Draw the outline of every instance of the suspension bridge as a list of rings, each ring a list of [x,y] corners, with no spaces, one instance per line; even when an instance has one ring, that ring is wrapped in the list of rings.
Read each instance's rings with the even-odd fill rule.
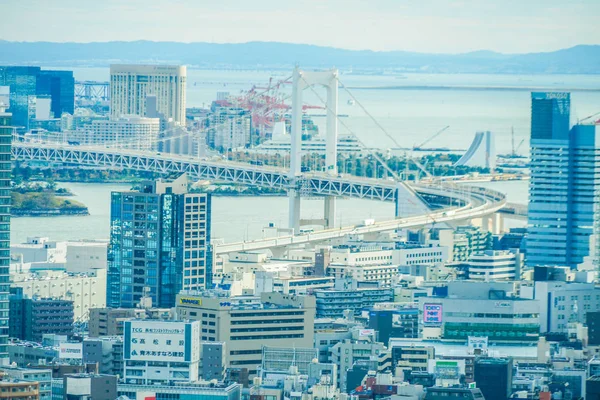
[[[245,250],[257,250],[318,242],[342,237],[349,234],[363,234],[423,226],[438,223],[466,223],[473,219],[481,218],[485,222],[504,207],[506,202],[505,195],[497,191],[433,180],[421,184],[402,181],[375,152],[373,156],[388,172],[390,179],[378,179],[339,175],[337,169],[337,127],[338,75],[337,70],[309,72],[296,68],[293,75],[290,169],[204,158],[196,155],[137,150],[126,146],[83,145],[61,141],[25,140],[21,137],[13,142],[12,155],[14,159],[29,162],[33,161],[70,166],[151,171],[163,174],[186,173],[193,179],[201,179],[285,190],[289,199],[289,227],[293,234],[284,236],[237,243],[219,244],[214,247],[217,254]],[[301,167],[302,123],[302,92],[306,89],[313,90],[314,85],[327,88],[327,100],[320,98],[327,110],[325,172],[303,172]],[[395,202],[395,219],[360,226],[335,227],[335,203],[337,197],[344,197]],[[310,233],[301,233],[300,203],[302,198],[318,196],[324,199],[323,230]]]

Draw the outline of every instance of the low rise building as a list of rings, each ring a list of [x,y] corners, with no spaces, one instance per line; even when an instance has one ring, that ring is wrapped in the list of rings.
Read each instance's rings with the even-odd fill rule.
[[[385,346],[381,343],[373,341],[373,336],[369,337],[358,337],[354,336],[353,339],[345,340],[334,345],[331,350],[331,362],[337,366],[339,387],[342,392],[347,392],[347,371],[353,367],[355,363],[364,362],[368,364],[368,370],[374,370],[378,372],[390,371],[392,366],[390,353]]]
[[[228,292],[206,292],[202,293],[182,292],[177,296],[177,314],[179,318],[200,321],[201,325],[200,340],[210,342],[224,342],[226,346],[226,367],[231,368],[247,368],[251,376],[255,375],[262,362],[262,346],[297,348],[312,347],[314,334],[315,300],[313,296],[291,295],[279,293],[262,293],[260,297],[250,296],[229,297]]]
[[[72,400],[86,400],[90,399],[97,400],[113,400],[117,398],[117,377],[112,375],[90,374],[74,374],[70,375],[65,375],[63,381],[63,394],[65,399]]]
[[[8,379],[5,377],[0,380],[0,399],[17,400],[40,400],[39,386],[39,382],[34,382],[15,379]]]
[[[123,384],[118,384],[118,396],[126,396],[130,399],[148,398],[182,400],[190,399],[199,400],[241,400],[242,396],[242,386],[238,383],[219,383],[196,382],[192,383],[179,383],[175,385],[145,385]]]
[[[506,251],[486,250],[485,252],[472,254],[467,263],[468,267],[468,279],[473,280],[485,281],[494,280],[519,280],[523,259],[521,254],[517,252]]]
[[[96,269],[92,272],[77,274],[66,273],[62,271],[41,271],[31,274],[12,274],[11,288],[17,287],[22,288],[23,295],[32,298],[47,298],[73,301],[73,317],[76,322],[87,322],[89,319],[89,310],[93,308],[106,307],[106,269]]]
[[[20,339],[30,341],[41,342],[44,334],[55,334],[71,336],[73,333],[73,302],[69,300],[65,300],[48,298],[28,298],[23,296],[19,287],[16,294],[11,294],[9,302],[10,307],[9,312],[9,336]]]
[[[52,400],[52,370],[35,369],[15,367],[3,366],[1,371],[5,376],[19,381],[35,383],[39,384],[38,389],[40,400]]]
[[[521,286],[521,297],[528,299],[534,299],[539,301],[540,306],[539,321],[541,332],[567,332],[569,323],[584,323],[588,312],[600,311],[600,288],[596,287],[594,283],[574,282],[568,282],[564,280],[554,280],[556,276],[561,276],[555,268],[549,267],[557,273],[548,274],[546,280],[536,280],[531,284]],[[543,275],[540,271],[549,269],[546,267],[535,267],[536,272],[533,274],[538,276]]]
[[[540,301],[524,299],[515,296],[516,290],[514,283],[457,281],[448,283],[447,295],[431,296],[419,298],[419,308],[422,337],[427,338],[441,337],[445,339],[466,340],[471,336],[488,337],[491,342],[534,342],[538,340],[540,331]]]
[[[201,347],[200,342],[200,322],[134,320],[125,322],[124,337],[124,379],[127,384],[148,385],[172,385],[176,382],[189,382],[198,380]]]
[[[336,285],[334,289],[320,290],[315,290],[314,294],[316,298],[316,314],[317,318],[341,318],[347,310],[351,310],[354,315],[358,315],[362,309],[374,306],[375,304],[393,301],[394,296],[394,292],[392,288],[368,287],[363,287],[355,281],[344,280],[336,280]]]

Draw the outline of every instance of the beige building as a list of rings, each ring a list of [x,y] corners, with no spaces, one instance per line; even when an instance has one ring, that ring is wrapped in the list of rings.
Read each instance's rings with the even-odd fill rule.
[[[251,376],[255,375],[262,361],[262,346],[293,348],[312,348],[314,335],[315,298],[311,296],[289,295],[278,293],[262,293],[260,297],[250,296],[229,297],[221,293],[208,292],[203,295],[182,293],[177,295],[177,318],[201,321],[201,342],[224,342],[226,351],[226,367],[237,368],[247,368]]]
[[[186,79],[187,71],[185,66],[159,65],[110,65],[110,74],[111,118],[117,118],[123,115],[131,115],[146,116],[146,96],[156,96],[156,108],[159,114],[163,114],[166,120],[171,120],[185,126],[186,98]]]
[[[74,321],[87,321],[89,318],[89,310],[93,308],[102,307],[106,307],[106,269],[96,269],[92,271],[84,274],[71,274],[60,271],[43,271],[35,273],[19,274],[13,274],[12,277],[11,287],[23,287],[23,294],[29,297],[50,298],[74,301]]]

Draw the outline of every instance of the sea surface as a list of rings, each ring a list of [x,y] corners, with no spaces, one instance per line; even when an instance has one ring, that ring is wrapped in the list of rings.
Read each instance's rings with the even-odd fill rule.
[[[23,243],[28,237],[35,236],[48,237],[53,240],[108,239],[110,222],[110,191],[125,191],[132,187],[128,184],[74,183],[59,183],[58,187],[69,188],[75,196],[70,198],[88,205],[90,216],[30,217],[11,218],[11,243]],[[221,238],[228,242],[257,239],[263,237],[263,228],[272,223],[281,227],[287,227],[288,203],[287,197],[214,197],[212,203],[212,238]],[[394,218],[394,207],[392,203],[357,199],[338,199],[336,216],[337,226],[354,225],[371,218],[381,221]],[[507,193],[508,201],[525,204],[527,200],[527,181],[513,181],[509,182],[493,182],[477,183],[476,185],[489,187]],[[323,218],[323,201],[316,199],[304,199],[302,203],[302,218]],[[524,221],[506,221],[506,227],[523,226]]]

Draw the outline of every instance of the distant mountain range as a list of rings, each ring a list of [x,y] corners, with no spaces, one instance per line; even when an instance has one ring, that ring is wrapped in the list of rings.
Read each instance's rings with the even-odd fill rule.
[[[253,42],[238,44],[190,43],[141,41],[127,42],[65,43],[41,42],[12,42],[0,40],[0,64],[17,64],[67,66],[105,66],[112,63],[171,63],[210,68],[249,68],[290,69],[295,63],[307,68],[336,67],[357,72],[368,73],[386,70],[401,72],[474,73],[515,73],[524,74],[543,73],[600,74],[600,45],[581,45],[548,53],[504,54],[488,51],[481,51],[459,54],[431,54],[399,51],[379,52],[364,50],[359,51],[310,45],[272,42]]]

